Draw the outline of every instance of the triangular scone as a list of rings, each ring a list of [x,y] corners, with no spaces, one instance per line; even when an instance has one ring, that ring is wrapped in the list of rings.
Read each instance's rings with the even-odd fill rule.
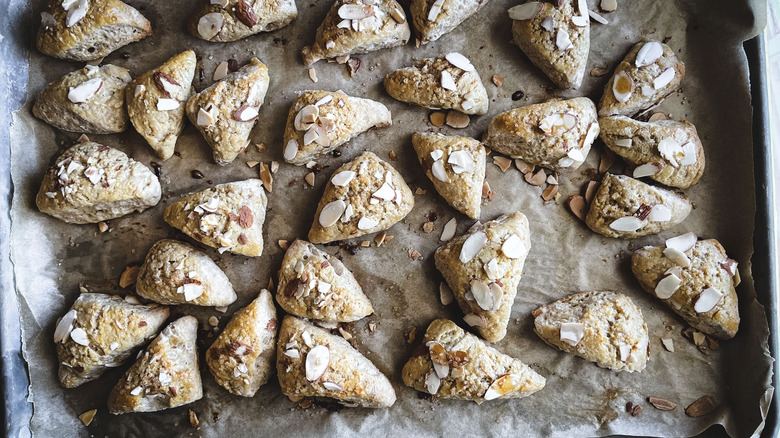
[[[69,311],[58,321],[54,336],[59,362],[59,380],[64,387],[73,388],[85,383],[99,378],[107,368],[121,366],[140,347],[155,335],[170,313],[166,307],[155,305],[141,305],[131,304],[121,297],[95,293],[84,293],[78,297]]]
[[[191,34],[195,37],[214,42],[227,42],[236,41],[255,34],[277,30],[286,26],[297,17],[298,12],[294,0],[262,0],[258,1],[246,0],[221,0],[219,1],[210,1],[202,6],[188,21],[188,27]]]
[[[479,219],[481,211],[482,190],[485,177],[486,155],[485,149],[479,141],[466,137],[445,136],[441,134],[427,133],[415,133],[412,138],[413,145],[423,168],[439,194],[452,206],[459,211],[474,219]]]
[[[550,346],[575,355],[595,363],[600,367],[620,371],[642,371],[646,366],[649,356],[649,336],[641,311],[628,296],[621,293],[589,291],[575,294],[541,307],[533,311],[535,332]]]
[[[650,178],[667,186],[685,189],[697,183],[702,175],[705,167],[705,157],[703,148],[694,125],[686,121],[661,120],[652,122],[642,122],[623,116],[599,118],[600,137],[609,148],[628,162],[637,167],[639,172],[648,173]]]
[[[442,36],[451,31],[487,4],[489,0],[437,0],[433,2],[426,0],[411,0],[410,11],[414,27],[420,35],[422,44],[438,40]]]
[[[268,68],[255,57],[248,64],[187,100],[186,109],[188,117],[203,135],[213,150],[215,162],[221,165],[229,164],[248,146],[250,134],[258,119],[258,110],[263,103],[269,84]]]
[[[393,387],[385,375],[380,372],[373,363],[354,348],[343,338],[296,317],[286,315],[281,325],[277,347],[277,372],[282,393],[291,397],[328,397],[348,407],[384,408],[392,406],[396,400],[396,395]]]
[[[434,58],[423,59],[415,63],[413,67],[409,67],[397,70],[387,75],[384,80],[384,85],[389,95],[396,99],[410,104],[433,109],[454,109],[466,114],[484,114],[488,111],[489,101],[486,91],[478,73],[466,57],[456,52]]]
[[[404,218],[412,209],[414,205],[413,194],[399,173],[389,164],[367,150],[335,171],[327,184],[314,216],[314,221],[307,237],[313,243],[324,243],[357,237],[387,229]]]
[[[267,382],[275,370],[276,342],[277,324],[276,311],[271,294],[265,288],[254,301],[234,315],[220,335],[206,352],[206,362],[217,383],[233,394],[246,397],[253,397],[258,389]]]
[[[590,45],[590,21],[588,11],[578,7],[587,4],[583,1],[571,0],[561,0],[556,2],[530,2],[510,8],[509,15],[513,20],[512,32],[513,41],[544,74],[548,76],[556,86],[566,89],[578,89],[582,82],[586,68]],[[577,11],[574,3],[578,3]]]
[[[47,170],[36,198],[36,203],[40,211],[67,222],[80,224],[95,223],[120,217],[136,211],[140,212],[158,203],[161,196],[161,187],[158,179],[151,170],[119,150],[93,142],[85,142],[73,146],[56,159],[53,165]]]
[[[190,49],[175,56],[156,69],[148,72],[135,79],[126,89],[127,108],[130,120],[138,133],[142,135],[161,159],[166,160],[173,155],[176,142],[184,126],[185,116],[185,104],[190,96],[190,90],[197,62],[195,53]]]
[[[510,214],[501,216],[484,224],[477,223],[465,234],[457,237],[438,248],[435,253],[435,264],[453,291],[458,303],[465,314],[464,320],[490,342],[497,342],[504,338],[524,264],[531,247],[528,219],[520,212]]]
[[[108,408],[112,415],[133,412],[152,412],[176,407],[190,403],[203,398],[202,385],[198,362],[198,353],[196,344],[198,320],[192,316],[184,316],[171,323],[157,336],[113,388],[108,398]]]
[[[632,271],[645,291],[658,298],[693,327],[719,339],[729,339],[734,337],[738,330],[740,319],[735,284],[738,278],[737,261],[728,258],[724,249],[718,241],[713,239],[696,241],[696,235],[689,234],[666,240],[666,245],[659,247],[645,247],[636,251],[632,257]]]
[[[323,22],[318,28],[313,45],[302,48],[303,63],[308,66],[320,60],[366,53],[406,44],[410,37],[410,30],[403,9],[396,0],[337,0],[329,10]]]
[[[379,102],[368,99],[348,96],[342,92],[305,91],[293,103],[290,109],[285,127],[283,156],[286,162],[297,165],[304,165],[339,147],[360,134],[374,127],[387,127],[392,125],[391,113],[387,107]]]
[[[608,237],[629,239],[659,233],[680,223],[691,213],[692,205],[683,193],[652,186],[630,177],[622,175],[615,175],[606,173],[591,203],[585,222],[591,230]]]
[[[278,304],[287,312],[300,317],[331,322],[353,322],[371,314],[373,310],[371,303],[352,274],[340,261],[306,241],[297,240],[289,246],[282,262],[276,296]]]
[[[227,276],[206,254],[185,243],[168,239],[164,239],[155,243],[149,251],[138,272],[136,287],[138,295],[161,304],[171,305],[188,304],[203,306],[228,306],[236,300],[237,296]]]
[[[438,319],[430,323],[420,346],[415,351],[402,370],[402,377],[405,384],[419,391],[430,394],[442,399],[472,400],[478,404],[498,398],[520,398],[528,396],[544,388],[547,380],[521,361],[502,353],[491,347],[475,336],[466,332],[450,320]]]
[[[49,0],[48,12],[41,13],[42,20],[37,37],[37,48],[43,53],[58,58],[79,61],[97,60],[130,43],[143,39],[152,33],[151,24],[142,14],[132,7],[118,0]]]
[[[103,134],[118,133],[127,130],[128,114],[125,108],[125,88],[131,82],[131,77],[127,69],[109,64],[99,67],[88,65],[82,69],[72,72],[49,84],[45,90],[39,94],[33,107],[33,114],[47,123],[59,129],[72,132]]]
[[[654,41],[636,43],[620,64],[616,67],[615,72],[607,84],[602,98],[599,104],[599,117],[614,115],[632,116],[655,106],[676,90],[685,74],[685,65],[677,59],[673,50],[665,44]]]
[[[521,159],[528,163],[558,171],[572,171],[578,168],[586,159],[593,143],[600,131],[594,103],[586,97],[580,97],[567,100],[552,100],[515,109],[496,115],[489,125],[483,139],[485,146],[508,156]]]
[[[258,178],[223,184],[189,195],[170,205],[164,213],[164,220],[170,225],[178,229],[199,242],[217,249],[221,254],[225,251],[247,256],[260,256],[263,249],[263,241],[262,228],[266,215],[267,199],[261,182]]]

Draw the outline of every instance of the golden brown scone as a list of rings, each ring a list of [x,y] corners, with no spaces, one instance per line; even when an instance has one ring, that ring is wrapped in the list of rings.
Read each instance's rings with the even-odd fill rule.
[[[49,0],[48,11],[41,14],[42,21],[37,36],[37,49],[43,53],[58,58],[79,61],[97,60],[130,43],[143,39],[152,33],[151,24],[142,14],[132,7],[118,0]]]
[[[209,41],[218,42],[225,42],[236,41],[255,34],[277,30],[286,26],[298,16],[295,0],[212,0],[202,6],[188,21],[188,29],[193,36]]]
[[[123,132],[127,128],[128,116],[125,106],[125,89],[132,79],[127,69],[108,64],[101,67],[87,65],[83,69],[72,72],[53,82],[37,97],[33,110],[34,115],[52,126],[66,131],[83,133],[106,134]]]
[[[421,343],[403,368],[402,377],[406,385],[442,399],[472,400],[478,404],[499,398],[509,399],[526,397],[544,388],[547,380],[518,359],[513,358],[496,350],[475,336],[466,332],[451,321],[444,319],[437,319],[430,324]]]
[[[427,0],[412,0],[410,10],[414,27],[421,37],[422,44],[437,40],[442,36],[451,31],[471,16],[479,11],[490,0],[436,0],[432,2]]]
[[[134,80],[126,89],[127,110],[131,121],[137,132],[141,134],[161,159],[166,160],[173,155],[176,142],[184,126],[185,110],[184,104],[190,96],[190,90],[197,62],[195,53],[190,49],[173,57],[157,68],[147,72]]]
[[[95,223],[120,217],[136,211],[140,212],[158,203],[161,196],[161,187],[158,179],[151,170],[120,151],[94,142],[85,142],[73,146],[56,159],[54,165],[50,166],[45,175],[36,199],[39,210],[66,222],[80,224]]]
[[[331,398],[345,406],[352,407],[383,408],[392,406],[396,400],[396,395],[392,385],[373,363],[356,350],[344,339],[301,319],[287,315],[282,322],[277,345],[277,372],[282,393],[290,397],[326,397]]]
[[[257,122],[258,110],[263,103],[269,84],[268,68],[256,58],[252,58],[249,63],[211,86],[189,98],[186,105],[187,117],[197,127],[214,151],[215,163],[222,165],[228,164],[248,146],[250,133]]]
[[[197,339],[197,319],[192,316],[184,316],[171,323],[155,338],[132,366],[127,370],[114,387],[108,397],[108,409],[113,415],[132,412],[152,412],[176,407],[190,403],[203,398],[202,385],[198,362]]]
[[[481,211],[482,190],[485,177],[486,155],[485,149],[479,141],[466,137],[445,136],[441,134],[427,133],[414,133],[412,139],[414,148],[417,153],[420,163],[439,194],[452,206],[459,211],[474,219],[479,219]]]
[[[260,256],[263,249],[262,228],[266,214],[267,199],[261,182],[258,178],[223,184],[189,195],[170,205],[164,213],[164,221],[201,243],[218,249],[220,253],[227,251],[237,254],[249,256]]]
[[[350,162],[343,165],[335,171],[328,182],[315,214],[315,219],[308,234],[309,241],[313,243],[324,243],[357,237],[387,229],[404,218],[412,209],[414,205],[413,194],[399,173],[389,164],[370,152],[364,152]]]
[[[435,253],[435,264],[453,291],[459,305],[465,314],[464,320],[490,342],[497,342],[505,337],[513,303],[516,295],[524,264],[531,247],[528,219],[520,211],[510,214],[501,216],[484,224],[477,223],[465,234],[457,237],[438,248]]]
[[[590,291],[571,295],[532,311],[535,332],[549,345],[562,351],[570,353],[595,363],[600,367],[620,371],[642,371],[646,366],[649,356],[649,340],[647,328],[640,310],[628,296],[620,293]]]
[[[385,105],[373,100],[348,96],[341,92],[305,91],[292,103],[285,127],[283,156],[286,162],[297,165],[304,165],[339,147],[360,134],[374,127],[387,127],[392,125],[391,113]]]
[[[74,388],[86,382],[98,379],[108,368],[120,366],[130,358],[136,350],[157,334],[160,328],[169,315],[169,310],[165,307],[154,305],[141,305],[131,304],[121,297],[95,293],[84,293],[78,297],[69,311],[58,321],[54,335],[60,365],[58,374],[60,382],[65,388]]]
[[[720,339],[730,339],[736,335],[740,321],[738,306],[738,299],[735,289],[738,280],[737,261],[728,258],[724,249],[716,239],[697,241],[692,232],[666,241],[666,245],[659,247],[645,247],[636,251],[632,258],[632,271],[645,291],[658,298],[693,327],[707,334]]]
[[[246,397],[253,397],[258,389],[267,382],[274,371],[276,348],[275,344],[277,328],[276,312],[271,294],[264,288],[257,298],[244,308],[236,312],[220,335],[206,352],[206,362],[217,383],[233,394]]]
[[[336,0],[317,30],[314,43],[302,49],[303,63],[308,66],[320,60],[366,53],[406,44],[410,36],[410,29],[401,6],[396,0]]]

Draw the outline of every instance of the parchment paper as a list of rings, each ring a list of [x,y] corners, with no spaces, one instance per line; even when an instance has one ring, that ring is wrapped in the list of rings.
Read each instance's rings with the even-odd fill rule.
[[[145,164],[160,163],[164,198],[156,208],[109,222],[111,231],[100,235],[96,226],[67,225],[38,212],[33,202],[46,166],[79,135],[58,132],[30,115],[31,100],[49,82],[82,65],[49,58],[31,50],[28,105],[16,114],[12,134],[12,169],[14,185],[12,256],[22,315],[23,339],[31,380],[29,396],[35,406],[31,429],[36,436],[224,436],[405,435],[577,436],[614,434],[688,437],[718,422],[734,437],[758,433],[771,398],[771,359],[767,346],[768,330],[764,308],[756,301],[750,271],[755,206],[749,89],[746,60],[740,42],[761,28],[764,11],[743,1],[690,2],[681,0],[621,1],[608,26],[593,23],[589,70],[594,67],[613,68],[636,40],[668,38],[688,70],[680,91],[658,109],[696,124],[708,157],[703,180],[687,192],[697,207],[685,222],[669,232],[631,242],[604,238],[591,232],[565,209],[564,201],[594,175],[602,145],[598,141],[584,166],[562,179],[560,201],[544,205],[540,188],[527,185],[514,167],[505,173],[488,163],[487,179],[497,195],[483,207],[483,221],[519,209],[529,217],[533,244],[515,302],[508,336],[495,347],[526,362],[548,379],[545,390],[522,400],[498,400],[479,406],[470,402],[425,400],[401,382],[400,372],[412,348],[403,335],[416,327],[419,340],[431,319],[448,316],[465,327],[456,304],[443,308],[438,298],[439,275],[432,260],[443,225],[455,215],[462,233],[473,223],[443,202],[421,170],[411,145],[411,133],[424,130],[479,137],[494,114],[556,96],[587,95],[597,102],[609,77],[587,76],[580,91],[554,92],[550,83],[511,42],[510,0],[492,0],[481,12],[438,41],[415,50],[414,44],[361,56],[363,66],[351,80],[343,64],[316,63],[319,84],[312,83],[298,56],[303,45],[309,44],[331,1],[298,1],[299,18],[283,30],[230,44],[207,44],[186,34],[184,21],[196,4],[182,0],[156,1],[131,0],[153,23],[155,35],[116,52],[104,61],[127,67],[135,77],[189,47],[201,56],[206,79],[193,82],[198,90],[207,87],[216,64],[233,57],[243,64],[255,55],[270,67],[271,85],[252,141],[269,146],[265,154],[252,147],[226,168],[213,164],[209,148],[193,127],[188,125],[176,148],[182,155],[161,163],[135,131],[91,138],[124,151]],[[407,218],[388,230],[395,238],[387,246],[364,248],[354,256],[332,245],[325,250],[342,257],[373,302],[377,313],[357,323],[353,331],[360,349],[395,385],[399,400],[390,410],[299,408],[282,395],[274,378],[251,400],[230,395],[203,369],[204,399],[188,406],[158,413],[111,416],[105,406],[107,394],[129,364],[106,373],[101,379],[71,391],[61,388],[56,378],[57,362],[52,336],[56,319],[70,307],[83,285],[91,291],[118,292],[117,281],[127,263],[140,263],[153,242],[165,236],[192,241],[162,222],[163,209],[182,195],[220,183],[258,176],[245,161],[282,161],[282,126],[296,92],[309,89],[337,90],[382,101],[392,110],[394,126],[365,133],[342,148],[343,156],[319,160],[324,167],[312,189],[302,181],[308,170],[282,164],[270,196],[265,232],[267,246],[261,258],[246,258],[205,249],[225,270],[240,296],[224,315],[212,308],[175,307],[172,316],[191,313],[201,319],[201,353],[212,342],[207,317],[217,315],[223,328],[233,312],[250,302],[278,269],[283,255],[278,239],[305,238],[325,182],[335,168],[367,149],[387,160],[391,150],[399,157],[392,162],[412,188],[426,189]],[[680,335],[684,322],[640,289],[629,270],[631,250],[688,231],[719,240],[738,263],[743,281],[738,288],[742,322],[737,338],[721,343],[721,349],[704,355]],[[532,332],[532,309],[574,292],[594,289],[624,291],[642,308],[651,336],[651,361],[642,373],[614,373],[548,347]],[[427,122],[429,111],[399,103],[388,97],[380,82],[388,72],[449,51],[459,51],[474,61],[491,98],[489,114],[474,118],[467,129],[435,128]],[[705,394],[715,395],[721,406],[712,416],[686,418],[684,407]],[[679,404],[673,412],[657,411],[644,401],[647,396],[663,397]],[[434,232],[427,234],[420,229],[431,211],[438,213]],[[87,429],[76,416],[95,407],[99,412]],[[637,418],[624,412],[629,400],[646,408]],[[199,414],[201,426],[193,430],[187,419],[188,408]],[[661,336],[674,339],[675,353],[663,349]],[[500,89],[490,82],[495,73],[506,79]],[[424,256],[415,262],[406,253],[412,248]],[[33,18],[43,9],[43,0],[34,1]],[[206,178],[193,180],[189,172],[198,169]],[[509,98],[518,89],[525,95],[519,102]],[[367,321],[376,321],[376,333],[367,331]]]

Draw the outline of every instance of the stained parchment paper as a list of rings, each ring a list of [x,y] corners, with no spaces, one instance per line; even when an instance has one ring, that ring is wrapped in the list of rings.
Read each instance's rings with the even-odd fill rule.
[[[96,225],[68,225],[38,212],[33,202],[46,166],[79,135],[56,131],[30,115],[31,101],[47,83],[83,65],[49,58],[31,50],[28,105],[15,114],[12,130],[12,173],[15,191],[12,213],[12,258],[21,309],[25,357],[29,365],[34,415],[30,426],[35,436],[235,436],[396,435],[585,436],[606,435],[689,436],[720,422],[733,437],[758,433],[771,398],[771,358],[767,346],[768,329],[764,309],[755,299],[750,269],[755,206],[748,70],[740,42],[762,27],[763,6],[742,1],[622,0],[607,25],[592,23],[589,67],[614,68],[634,42],[643,39],[667,40],[687,66],[680,92],[666,100],[658,110],[695,123],[706,149],[707,167],[700,183],[686,191],[696,206],[689,218],[670,232],[631,241],[608,239],[591,232],[564,208],[564,201],[595,175],[602,144],[598,141],[584,166],[561,179],[561,200],[544,205],[540,188],[527,185],[514,167],[505,173],[488,163],[487,180],[497,195],[483,206],[482,221],[519,209],[529,217],[533,244],[515,302],[507,337],[494,346],[521,359],[547,378],[546,389],[523,400],[498,400],[478,406],[470,402],[425,400],[403,385],[399,373],[413,347],[403,336],[416,327],[418,340],[432,319],[446,316],[466,327],[456,303],[443,308],[437,296],[441,278],[432,261],[443,225],[454,215],[461,233],[474,223],[445,204],[422,172],[410,143],[415,130],[480,137],[493,115],[552,97],[588,96],[597,102],[609,77],[586,77],[581,90],[559,92],[511,42],[511,23],[505,11],[516,1],[492,0],[476,15],[440,40],[420,48],[410,45],[360,56],[363,65],[352,79],[344,66],[320,61],[315,67],[320,82],[313,84],[300,60],[300,49],[310,42],[331,1],[298,1],[299,17],[286,29],[228,44],[210,44],[187,35],[184,20],[196,6],[192,1],[129,1],[152,21],[155,35],[117,51],[104,61],[127,67],[135,77],[189,47],[201,56],[206,79],[193,82],[198,91],[209,85],[216,64],[233,57],[243,64],[255,55],[270,67],[271,85],[252,139],[269,147],[263,154],[252,146],[228,167],[214,165],[209,147],[190,124],[176,145],[180,154],[162,163],[132,128],[123,134],[90,137],[122,150],[147,165],[159,163],[164,196],[156,208],[109,222],[110,231],[100,235]],[[415,210],[387,232],[395,238],[379,249],[373,244],[353,255],[336,246],[325,247],[352,270],[374,304],[377,313],[357,323],[353,331],[359,349],[388,376],[398,392],[398,402],[389,410],[300,408],[282,395],[274,378],[251,399],[232,396],[216,384],[204,368],[204,398],[188,406],[157,413],[112,416],[106,409],[106,396],[129,364],[106,373],[101,379],[69,391],[57,382],[57,359],[52,338],[55,322],[76,299],[80,289],[126,294],[116,283],[126,264],[139,263],[156,239],[169,237],[192,241],[162,221],[163,210],[180,196],[220,183],[258,176],[245,161],[279,161],[265,225],[266,249],[261,257],[247,258],[204,248],[228,274],[240,298],[223,314],[211,308],[175,307],[172,317],[191,313],[201,320],[201,354],[215,337],[207,318],[217,316],[223,328],[232,313],[252,300],[278,270],[284,252],[275,242],[305,237],[326,181],[334,169],[366,149],[387,160],[393,150],[398,161],[391,161],[411,187],[428,191],[415,197]],[[738,263],[743,281],[738,290],[742,322],[738,335],[705,356],[679,334],[685,323],[638,287],[629,270],[631,250],[688,231],[719,240]],[[651,361],[642,373],[615,373],[546,346],[532,331],[531,310],[571,293],[593,289],[625,292],[641,307],[651,335]],[[284,121],[296,92],[309,89],[337,90],[382,101],[392,110],[394,126],[370,131],[341,148],[342,156],[324,158],[313,189],[304,184],[306,169],[283,164],[281,147]],[[481,75],[491,100],[489,114],[473,118],[467,129],[436,128],[428,123],[429,111],[396,102],[385,93],[380,81],[390,71],[452,50],[468,55]],[[710,416],[689,419],[682,410],[706,393],[715,396],[721,407]],[[679,404],[672,412],[657,411],[644,401],[647,396],[663,397]],[[87,429],[76,416],[95,407],[99,412]],[[438,214],[433,233],[424,233],[421,228],[431,212]],[[637,418],[624,412],[628,401],[645,406]],[[199,428],[189,425],[188,408],[200,415]],[[662,348],[661,337],[673,338],[675,353]],[[421,252],[422,259],[414,261],[407,255],[409,248]],[[490,82],[493,74],[504,76],[503,87]],[[33,15],[43,10],[43,1],[35,0]],[[194,180],[189,173],[197,169],[206,177]],[[367,330],[368,320],[376,322],[376,333]],[[518,102],[510,98],[518,90],[524,94]]]

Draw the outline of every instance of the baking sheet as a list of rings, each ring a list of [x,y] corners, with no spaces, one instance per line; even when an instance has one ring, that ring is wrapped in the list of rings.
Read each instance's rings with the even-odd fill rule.
[[[579,92],[549,93],[549,83],[514,46],[509,45],[511,23],[504,11],[515,2],[493,0],[476,16],[439,41],[415,50],[414,45],[361,56],[363,67],[351,80],[343,66],[321,62],[315,66],[320,82],[312,83],[297,54],[308,43],[331,2],[298,3],[300,16],[289,28],[228,45],[208,44],[186,35],[182,21],[192,8],[185,2],[153,3],[133,2],[153,23],[156,35],[120,50],[106,60],[140,74],[189,46],[202,56],[206,79],[193,84],[200,90],[210,84],[209,76],[218,63],[232,57],[243,63],[255,55],[270,66],[271,86],[252,140],[269,146],[265,154],[251,148],[227,168],[212,164],[208,147],[190,125],[176,146],[182,155],[161,163],[135,132],[91,138],[125,151],[143,163],[159,162],[162,170],[163,201],[146,212],[111,221],[111,232],[99,235],[96,226],[65,225],[36,211],[33,198],[47,164],[78,135],[58,133],[30,115],[29,104],[15,115],[12,131],[12,170],[15,192],[11,249],[22,316],[23,339],[32,382],[30,391],[35,413],[30,427],[36,436],[93,435],[125,436],[192,435],[186,409],[196,410],[202,420],[196,436],[222,436],[250,431],[282,435],[327,432],[351,435],[374,433],[462,434],[466,430],[499,436],[518,433],[554,436],[628,434],[680,436],[696,434],[713,423],[722,423],[731,435],[748,436],[758,429],[771,397],[771,359],[766,345],[768,332],[764,308],[756,302],[749,269],[755,207],[749,90],[742,40],[759,28],[763,11],[746,3],[708,2],[706,6],[670,0],[652,2],[622,1],[606,27],[593,23],[589,67],[614,67],[635,40],[668,38],[687,68],[682,90],[658,109],[696,124],[709,160],[702,182],[687,192],[697,206],[687,221],[670,232],[629,242],[607,239],[590,232],[566,211],[562,202],[593,175],[600,149],[597,145],[586,164],[563,181],[561,202],[543,205],[539,188],[526,185],[515,168],[505,173],[489,163],[487,179],[497,196],[483,207],[483,221],[519,209],[530,219],[533,245],[518,292],[507,337],[495,346],[523,360],[549,379],[546,389],[530,398],[477,405],[468,402],[422,400],[401,382],[400,371],[412,347],[403,338],[415,326],[420,337],[431,319],[445,316],[462,323],[456,304],[443,309],[437,298],[440,279],[431,258],[444,222],[456,215],[461,233],[472,223],[442,202],[418,165],[410,140],[413,131],[435,129],[426,123],[428,111],[392,101],[380,86],[383,75],[418,59],[456,50],[469,56],[479,71],[491,97],[491,110],[464,130],[440,129],[443,133],[480,136],[492,116],[513,107],[539,102],[552,95],[567,97],[586,95],[597,101],[608,78],[587,77]],[[355,256],[331,246],[325,250],[342,256],[376,306],[377,313],[354,326],[359,349],[389,376],[400,396],[396,406],[386,410],[302,410],[282,396],[275,381],[267,384],[252,400],[231,396],[204,373],[204,398],[189,406],[161,413],[112,416],[104,408],[107,394],[126,367],[114,370],[75,391],[62,389],[56,381],[56,356],[51,337],[56,319],[73,303],[81,284],[92,291],[115,291],[117,279],[127,264],[141,262],[146,251],[160,237],[186,238],[162,222],[162,210],[181,195],[214,184],[257,176],[243,162],[281,160],[283,122],[296,91],[310,89],[343,90],[349,94],[379,99],[393,111],[394,127],[366,133],[342,148],[342,157],[319,160],[324,167],[312,190],[304,186],[305,169],[282,165],[269,200],[265,254],[255,259],[208,251],[232,279],[240,299],[225,313],[181,305],[174,314],[195,313],[206,330],[208,316],[217,315],[223,328],[231,313],[248,303],[279,267],[283,253],[275,241],[305,236],[325,182],[334,169],[367,148],[386,160],[391,149],[399,157],[393,164],[413,188],[425,188],[410,216],[389,231],[396,239],[381,248],[363,248]],[[743,323],[737,337],[705,356],[680,336],[682,322],[641,290],[629,273],[630,250],[687,231],[719,239],[739,264],[744,283],[738,288]],[[651,362],[641,374],[617,374],[548,348],[532,331],[531,309],[571,293],[588,289],[621,290],[633,298],[643,310],[651,335]],[[31,97],[52,80],[81,65],[52,59],[32,51],[29,84]],[[722,405],[716,414],[694,420],[683,415],[683,407],[704,394],[714,395]],[[643,399],[651,395],[673,400],[680,406],[673,412],[654,411]],[[77,414],[96,407],[99,415],[88,429],[78,423]],[[432,210],[439,216],[434,233],[426,234],[420,228]],[[646,405],[637,418],[623,412],[627,401]],[[676,351],[670,354],[661,347],[660,336],[674,338]],[[422,252],[422,259],[414,262],[406,255],[409,248]],[[493,73],[505,77],[500,89],[489,81]],[[509,96],[522,89],[525,99],[514,103]],[[194,168],[206,175],[201,181],[189,177]],[[365,330],[369,319],[377,323],[376,334]],[[200,339],[204,348],[211,343],[204,330]]]

